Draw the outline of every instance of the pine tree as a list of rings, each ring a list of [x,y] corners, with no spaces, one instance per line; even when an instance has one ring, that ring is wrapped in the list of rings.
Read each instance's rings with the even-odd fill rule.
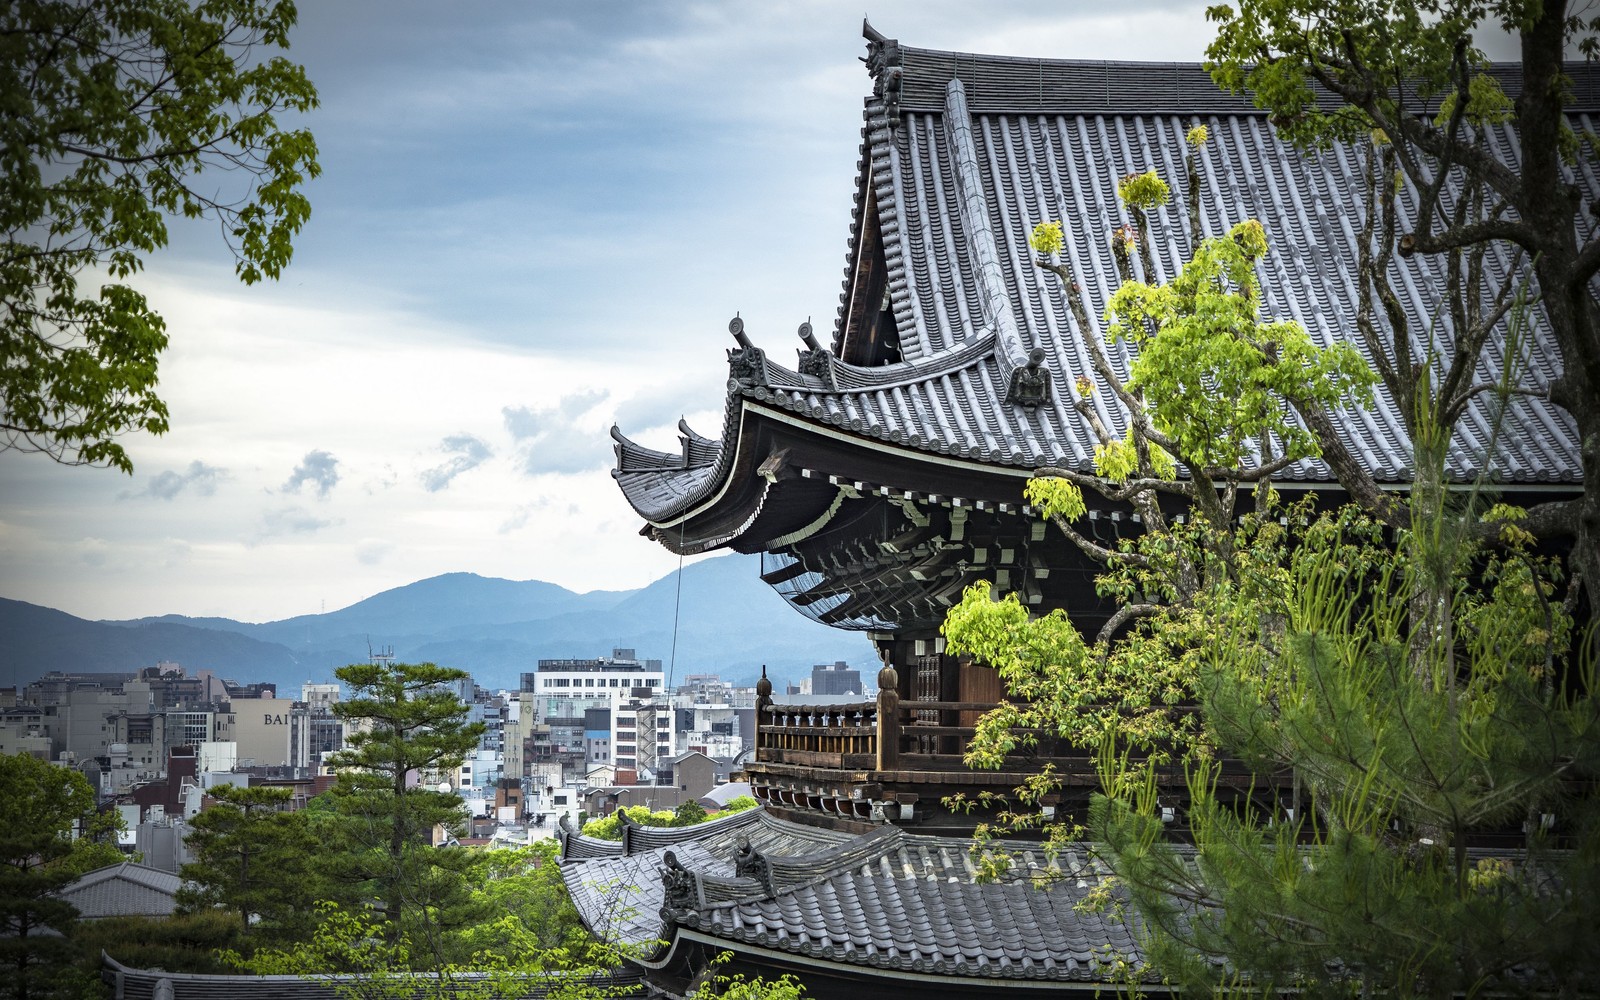
[[[253,921],[259,920],[267,929],[289,931],[301,927],[319,896],[319,886],[312,877],[311,861],[319,851],[305,814],[288,810],[292,790],[286,787],[221,785],[209,793],[218,801],[193,819],[186,843],[196,860],[184,866],[180,874],[187,882],[178,895],[180,907],[190,913],[219,905],[238,912],[244,933],[250,933]]]
[[[0,802],[5,802],[6,820],[0,827],[0,964],[0,997],[23,999],[75,995],[82,983],[71,963],[75,955],[69,937],[78,913],[72,905],[52,895],[83,873],[122,859],[114,844],[104,840],[120,822],[115,813],[98,813],[93,789],[80,773],[25,755],[0,755]]]
[[[352,697],[336,705],[333,712],[347,724],[347,749],[331,756],[329,763],[340,770],[339,783],[331,794],[330,834],[338,837],[344,850],[330,853],[329,868],[336,879],[362,888],[381,911],[392,942],[408,936],[414,939],[414,953],[439,963],[446,959],[449,930],[474,922],[481,907],[473,906],[468,878],[474,861],[470,853],[431,844],[436,827],[451,835],[462,833],[466,807],[458,796],[426,785],[424,780],[453,772],[478,744],[485,725],[467,722],[468,708],[449,687],[469,676],[462,671],[426,664],[381,663],[349,665],[335,672],[352,690]]]

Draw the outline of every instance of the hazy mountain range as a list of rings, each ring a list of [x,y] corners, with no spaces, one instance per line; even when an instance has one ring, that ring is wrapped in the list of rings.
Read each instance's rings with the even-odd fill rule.
[[[303,681],[330,681],[337,666],[366,660],[370,650],[389,648],[404,662],[428,661],[469,671],[485,688],[516,688],[522,671],[533,671],[539,658],[608,656],[614,647],[634,648],[639,658],[659,658],[667,670],[673,659],[674,610],[680,588],[676,572],[638,590],[577,593],[541,580],[511,581],[455,572],[395,588],[339,610],[264,623],[170,615],[126,621],[91,621],[20,601],[0,599],[0,685],[22,685],[50,671],[130,671],[166,660],[193,670],[207,668],[238,682],[274,681],[282,696],[297,697]],[[765,663],[775,683],[808,677],[811,665],[845,659],[868,675],[878,666],[871,645],[861,633],[844,632],[809,621],[758,579],[758,556],[725,556],[690,564],[683,569],[674,672],[678,681],[686,674],[716,672],[735,682],[751,683]]]

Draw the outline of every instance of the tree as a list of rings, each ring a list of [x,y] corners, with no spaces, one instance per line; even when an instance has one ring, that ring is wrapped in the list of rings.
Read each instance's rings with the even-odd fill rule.
[[[576,968],[604,962],[608,956],[598,950],[600,945],[584,927],[561,874],[556,841],[544,839],[526,847],[496,849],[483,852],[484,870],[476,881],[478,891],[496,912],[515,919],[514,927],[501,922],[465,930],[462,936],[470,951],[509,954],[514,943],[520,942],[544,956],[542,964],[548,968]]]
[[[1600,309],[1592,280],[1600,266],[1600,238],[1578,213],[1589,211],[1569,172],[1600,157],[1594,135],[1575,133],[1565,113],[1573,98],[1562,60],[1569,44],[1595,57],[1600,18],[1563,2],[1445,2],[1424,4],[1368,0],[1329,5],[1312,0],[1243,0],[1236,7],[1210,7],[1219,34],[1208,50],[1214,79],[1227,90],[1250,89],[1257,104],[1271,112],[1280,135],[1309,148],[1376,137],[1381,148],[1370,160],[1369,189],[1375,197],[1363,231],[1363,309],[1359,327],[1394,398],[1411,401],[1419,386],[1434,398],[1407,406],[1408,414],[1447,430],[1467,396],[1482,390],[1470,378],[1490,324],[1507,308],[1506,291],[1482,288],[1484,254],[1496,250],[1527,264],[1540,324],[1559,349],[1564,371],[1548,385],[1548,398],[1570,414],[1578,430],[1584,490],[1579,498],[1531,507],[1524,526],[1538,538],[1571,538],[1572,603],[1584,587],[1591,616],[1600,615]],[[1395,254],[1403,263],[1420,255],[1443,255],[1452,278],[1440,317],[1456,337],[1449,367],[1426,378],[1435,361],[1411,346],[1428,340],[1408,328],[1387,292],[1385,273]],[[1521,90],[1513,101],[1503,93],[1473,35],[1497,26],[1515,33],[1521,45]],[[1342,483],[1376,509],[1376,487],[1350,455],[1329,453]],[[1327,410],[1307,406],[1301,411],[1323,440],[1333,435]],[[1410,219],[1396,219],[1394,193],[1397,180],[1416,203]],[[1511,131],[1515,152],[1486,140],[1494,129]],[[1337,108],[1318,106],[1314,84],[1337,99]],[[1398,527],[1407,514],[1396,509],[1389,520]]]
[[[343,839],[345,851],[333,857],[335,877],[366,888],[381,910],[392,945],[408,935],[415,938],[416,953],[442,962],[448,930],[475,922],[482,908],[472,906],[467,878],[474,860],[467,851],[430,846],[433,830],[439,826],[452,835],[461,832],[466,807],[458,796],[423,783],[454,772],[486,731],[482,723],[467,723],[468,708],[449,687],[469,677],[465,672],[429,664],[380,663],[348,665],[336,671],[336,676],[351,687],[352,696],[334,707],[335,714],[347,724],[347,748],[331,756],[328,764],[340,770],[339,783],[331,794],[333,829]]]
[[[314,108],[317,94],[300,66],[261,50],[285,49],[297,12],[288,0],[22,0],[0,7],[0,92],[7,96],[0,124],[0,447],[42,452],[67,464],[105,464],[131,473],[131,459],[115,438],[130,431],[165,432],[168,407],[156,393],[159,355],[168,342],[165,322],[127,280],[168,240],[168,216],[214,220],[245,283],[278,277],[292,254],[291,239],[308,219],[311,207],[299,188],[320,172],[310,132],[282,127],[278,116]]]
[[[1303,799],[1244,809],[1219,802],[1209,761],[1191,764],[1188,822],[1194,853],[1180,853],[1167,842],[1151,771],[1109,772],[1106,795],[1096,799],[1091,826],[1100,850],[1151,929],[1151,960],[1186,992],[1244,982],[1267,993],[1458,996],[1486,992],[1590,995],[1600,988],[1600,962],[1586,941],[1600,918],[1600,813],[1586,787],[1600,768],[1600,700],[1593,695],[1593,663],[1568,686],[1556,680],[1572,634],[1548,562],[1529,556],[1520,512],[1496,506],[1483,519],[1503,536],[1496,551],[1459,545],[1419,526],[1392,544],[1374,523],[1355,513],[1321,519],[1302,535],[1277,588],[1286,626],[1269,642],[1215,642],[1201,652],[1200,708],[1220,748],[1262,769],[1293,767],[1306,793]],[[1412,619],[1406,602],[1389,599],[1414,587],[1408,575],[1434,576],[1441,556],[1450,563],[1441,629]],[[1522,844],[1487,856],[1468,853],[1475,835],[1522,825]]]
[[[536,995],[554,1000],[595,1000],[634,995],[636,983],[614,984],[611,973],[623,959],[620,951],[597,944],[585,952],[591,961],[574,962],[565,949],[542,950],[536,944],[531,930],[510,914],[485,918],[479,938],[489,945],[460,962],[437,963],[426,973],[416,971],[420,963],[406,940],[387,940],[383,927],[366,912],[323,902],[318,908],[315,932],[285,948],[260,950],[248,957],[229,952],[222,957],[231,964],[255,975],[292,975],[324,984],[343,1000],[485,1000]]]
[[[187,881],[179,894],[180,909],[188,913],[221,906],[238,912],[243,934],[249,934],[255,919],[270,929],[292,931],[303,926],[318,896],[319,886],[312,873],[312,861],[318,853],[318,844],[303,814],[288,810],[292,789],[271,786],[241,787],[222,784],[209,793],[218,801],[194,818],[185,844],[196,860],[184,866],[180,874]]]
[[[22,999],[75,995],[79,985],[70,966],[74,953],[68,938],[78,911],[70,904],[52,895],[84,873],[122,859],[114,844],[105,840],[120,825],[117,814],[97,811],[94,791],[82,774],[24,755],[0,755],[0,802],[5,802],[7,820],[0,828],[0,958],[8,972],[0,977],[0,996]]]
[[[983,717],[967,760],[988,768],[1039,733],[1095,748],[1108,739],[1144,752],[1163,754],[1195,737],[1197,719],[1171,710],[1194,699],[1195,651],[1214,639],[1218,613],[1233,615],[1227,627],[1252,632],[1273,626],[1268,618],[1237,619],[1233,595],[1257,588],[1256,577],[1280,556],[1283,542],[1271,479],[1292,463],[1323,455],[1323,442],[1292,418],[1292,407],[1323,407],[1366,399],[1376,377],[1348,344],[1319,349],[1299,323],[1262,317],[1257,265],[1270,250],[1269,235],[1257,220],[1239,220],[1223,235],[1201,238],[1199,150],[1210,140],[1204,125],[1189,130],[1186,178],[1187,234],[1153,232],[1154,211],[1172,197],[1171,187],[1154,172],[1128,175],[1117,186],[1128,220],[1109,234],[1123,282],[1108,303],[1104,325],[1090,317],[1079,278],[1062,259],[1064,232],[1059,221],[1037,225],[1030,239],[1039,267],[1057,276],[1077,335],[1091,359],[1094,374],[1079,379],[1070,400],[1095,436],[1095,474],[1055,467],[1037,469],[1024,494],[1082,553],[1105,567],[1098,589],[1120,605],[1096,637],[1086,640],[1062,610],[1035,621],[1014,595],[995,602],[987,585],[971,586],[943,624],[952,654],[970,654],[995,668],[1016,698]],[[1145,533],[1112,546],[1098,543],[1075,524],[1088,513],[1084,491],[1134,508]],[[1152,240],[1191,244],[1187,262],[1173,279],[1157,283]],[[1126,340],[1138,350],[1125,378],[1111,362],[1103,342]],[[1102,419],[1092,397],[1103,392],[1127,429],[1123,435]],[[1046,775],[1022,793],[1030,802],[1054,790],[1055,775]],[[1255,505],[1241,520],[1238,501],[1253,490]]]
[[[669,810],[651,810],[646,804],[631,806],[624,806],[606,816],[590,820],[582,825],[581,831],[584,835],[601,839],[622,840],[621,816],[625,814],[635,825],[662,827],[678,826],[676,813]]]
[[[1531,235],[1519,219],[1540,178],[1509,181],[1484,138],[1492,128],[1516,128],[1525,170],[1556,162],[1563,96],[1545,68],[1524,76],[1524,99],[1507,102],[1460,36],[1475,10],[1258,2],[1230,16],[1213,51],[1220,83],[1248,81],[1291,140],[1361,142],[1369,201],[1359,251],[1364,302],[1353,323],[1409,423],[1418,471],[1410,503],[1381,494],[1333,433],[1331,401],[1270,370],[1285,346],[1254,318],[1250,267],[1201,267],[1205,240],[1176,280],[1155,289],[1136,278],[1151,271],[1146,215],[1168,194],[1149,174],[1125,179],[1120,194],[1133,221],[1117,232],[1124,284],[1108,308],[1107,337],[1125,336],[1140,349],[1127,381],[1117,381],[1068,271],[1056,261],[1060,229],[1035,229],[1040,265],[1057,274],[1096,371],[1072,397],[1099,438],[1095,475],[1039,469],[1027,497],[1105,569],[1099,589],[1122,606],[1092,643],[1062,613],[1033,620],[1019,603],[972,590],[945,623],[951,647],[996,665],[1016,700],[983,719],[967,759],[988,766],[1043,733],[1104,750],[1090,831],[1151,930],[1158,968],[1191,992],[1247,981],[1251,989],[1449,995],[1487,989],[1592,992],[1600,975],[1580,938],[1593,923],[1600,821],[1580,792],[1600,766],[1592,633],[1571,627],[1581,592],[1529,552],[1535,538],[1576,537],[1572,562],[1595,610],[1585,526],[1599,441],[1579,411],[1600,406],[1585,366],[1589,268],[1570,254],[1566,272],[1539,267],[1531,237],[1573,242],[1575,190],[1558,185],[1567,213]],[[1521,511],[1449,499],[1442,464],[1455,422],[1474,398],[1503,409],[1529,391],[1512,361],[1488,365],[1482,356],[1497,325],[1511,345],[1559,324],[1567,374],[1550,397],[1572,412],[1583,440],[1584,498]],[[1296,453],[1324,457],[1365,510],[1324,516],[1303,505],[1281,510],[1268,486],[1275,463]],[[1439,331],[1413,331],[1389,286],[1395,262],[1420,253],[1443,254]],[[1261,772],[1291,767],[1299,783],[1289,802],[1223,801],[1215,786],[1215,754],[1242,756]],[[1113,549],[1074,531],[1089,489],[1140,512],[1147,531]],[[1156,761],[1181,753],[1189,770],[1191,855],[1167,845]],[[1481,863],[1467,852],[1475,836],[1520,825],[1527,832],[1516,855]],[[1109,389],[1131,431],[1119,442],[1083,406],[1090,393]],[[1312,78],[1360,108],[1324,113],[1310,100]],[[1318,389],[1363,387],[1334,357]],[[1395,196],[1396,178],[1422,203],[1411,231]],[[1182,496],[1186,518],[1150,516],[1160,494]],[[1280,404],[1294,408],[1310,436],[1269,424]],[[1048,773],[1017,790],[1026,806],[1057,787]],[[1441,66],[1404,66],[1442,35]],[[1235,519],[1236,488],[1255,486],[1256,510]],[[1039,824],[1042,811],[1024,808],[1000,818],[1013,825]],[[1332,77],[1382,63],[1362,87]],[[1198,234],[1194,168],[1189,169],[1190,231]],[[1172,465],[1189,470],[1197,490],[1174,488]],[[1523,36],[1538,32],[1550,13],[1534,9]],[[1508,239],[1524,252],[1488,260]],[[1199,714],[1172,711],[1193,698]],[[1422,117],[1415,92],[1433,103]]]

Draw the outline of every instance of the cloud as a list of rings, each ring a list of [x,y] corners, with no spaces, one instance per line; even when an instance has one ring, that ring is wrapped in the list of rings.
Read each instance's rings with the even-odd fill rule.
[[[310,534],[336,523],[332,520],[319,517],[302,507],[292,506],[264,512],[257,535],[257,540],[288,535],[297,535]]]
[[[312,484],[317,498],[326,499],[340,478],[337,468],[339,460],[329,452],[321,450],[309,451],[281,488],[283,492],[298,492],[303,484]]]
[[[576,418],[605,400],[610,394],[605,390],[589,390],[562,397],[552,409],[536,411],[526,407],[506,407],[502,409],[506,428],[517,441],[544,436],[569,427]]]
[[[229,478],[228,471],[197,460],[191,462],[185,471],[180,472],[171,470],[164,471],[153,477],[143,490],[135,492],[125,491],[119,495],[121,499],[151,497],[170,502],[187,490],[201,496],[213,496],[219,483]]]
[[[356,544],[356,558],[362,565],[374,566],[380,563],[393,551],[394,547],[391,542],[381,539],[363,539]]]
[[[562,397],[553,408],[536,411],[527,407],[504,407],[502,411],[505,427],[519,446],[519,464],[526,475],[581,472],[609,464],[612,455],[602,428],[583,418],[610,395],[604,390],[588,390]]]
[[[708,400],[699,392],[700,386],[687,387],[679,383],[646,387],[618,405],[615,414],[616,423],[623,432],[632,435],[650,429],[673,425],[686,414],[704,408]]]
[[[385,463],[377,474],[368,479],[363,485],[364,492],[370,496],[375,495],[379,492],[389,490],[398,484],[399,478],[392,464]]]
[[[480,465],[491,456],[492,450],[486,443],[474,436],[465,433],[444,437],[438,449],[451,457],[446,462],[422,473],[421,478],[424,488],[429,492],[438,492],[446,488],[455,477]]]
[[[100,568],[105,566],[114,548],[112,544],[104,539],[93,537],[87,537],[78,541],[75,546],[79,560],[89,567]]]

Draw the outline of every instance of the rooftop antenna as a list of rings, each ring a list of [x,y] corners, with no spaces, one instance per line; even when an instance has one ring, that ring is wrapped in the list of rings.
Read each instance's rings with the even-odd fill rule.
[[[369,636],[367,640],[369,662],[388,666],[395,658],[392,645],[383,647],[374,652]]]

